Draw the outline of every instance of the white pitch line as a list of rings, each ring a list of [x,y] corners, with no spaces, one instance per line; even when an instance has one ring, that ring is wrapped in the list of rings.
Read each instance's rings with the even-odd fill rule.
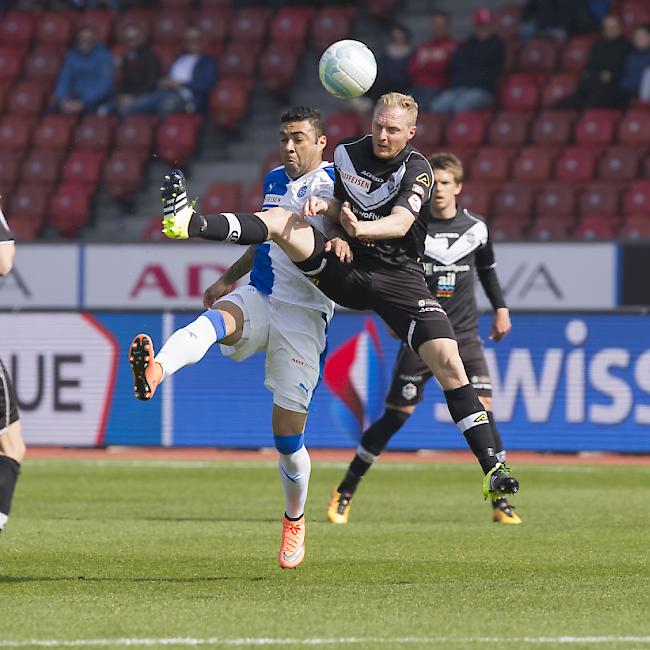
[[[505,643],[531,644],[535,645],[552,644],[569,645],[573,644],[636,643],[650,644],[650,636],[561,636],[557,637],[399,637],[391,638],[351,637],[329,638],[235,638],[229,639],[213,637],[201,638],[182,637],[174,638],[126,638],[106,639],[46,640],[0,641],[0,648],[45,647],[133,647],[184,646],[188,647],[203,646],[214,646],[233,647],[282,645],[287,646],[321,646],[341,644],[376,644],[396,646],[418,644],[447,644],[462,643],[466,644]]]

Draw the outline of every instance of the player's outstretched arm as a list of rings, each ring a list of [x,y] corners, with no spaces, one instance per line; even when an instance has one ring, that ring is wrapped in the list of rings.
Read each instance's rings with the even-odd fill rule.
[[[203,302],[205,309],[210,309],[219,298],[231,292],[234,284],[242,277],[252,270],[257,245],[251,245],[242,256],[227,269],[225,273],[205,290],[203,297]]]
[[[341,201],[333,197],[328,198],[316,196],[311,196],[303,205],[301,213],[302,217],[321,215],[325,216],[334,223],[339,223],[339,218],[341,206]]]
[[[349,204],[346,201],[342,206],[340,214],[340,221],[347,234],[352,237],[368,239],[386,239],[399,238],[405,236],[415,221],[415,217],[407,210],[398,206],[394,207],[390,215],[374,221],[359,221],[350,208]]]

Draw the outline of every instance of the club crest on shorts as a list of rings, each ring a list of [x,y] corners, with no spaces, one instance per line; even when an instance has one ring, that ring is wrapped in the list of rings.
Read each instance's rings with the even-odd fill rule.
[[[403,398],[409,401],[413,400],[417,395],[417,390],[416,386],[412,383],[406,383],[402,388],[401,394]]]

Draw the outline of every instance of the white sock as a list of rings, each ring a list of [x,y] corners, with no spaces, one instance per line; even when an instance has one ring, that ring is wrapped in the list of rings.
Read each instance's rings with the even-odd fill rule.
[[[304,444],[301,448],[291,454],[279,454],[279,471],[285,494],[287,516],[291,518],[297,518],[303,515],[308,491],[308,487],[311,469],[311,459]]]
[[[188,365],[192,365],[202,359],[209,349],[217,340],[217,334],[211,321],[201,314],[196,320],[172,334],[155,357],[155,361],[161,364],[165,377]]]

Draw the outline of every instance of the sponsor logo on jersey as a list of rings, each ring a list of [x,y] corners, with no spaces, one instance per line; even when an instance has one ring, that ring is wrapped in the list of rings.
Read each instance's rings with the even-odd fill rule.
[[[416,181],[420,183],[426,187],[426,188],[430,188],[431,186],[431,180],[428,174],[424,173],[422,173],[416,177]]]
[[[297,193],[297,195],[299,198],[303,198],[306,194],[308,190],[308,186],[307,185],[303,185],[299,190]]]
[[[417,395],[417,390],[416,386],[412,383],[408,383],[402,387],[402,394],[403,398],[409,401],[413,400]]]
[[[413,192],[419,195],[423,198],[425,194],[425,192],[421,185],[420,185],[416,183],[412,185],[411,190]]]
[[[422,199],[417,194],[413,194],[408,198],[408,202],[414,212],[419,212],[422,206]]]
[[[433,236],[436,240],[438,238],[455,239],[459,238],[460,235],[457,233],[448,233],[443,232],[439,233],[435,233]]]
[[[281,196],[272,194],[266,194],[264,198],[264,204],[278,204],[281,202],[282,198]]]
[[[482,412],[474,419],[474,423],[488,422],[488,417],[486,412]]]
[[[340,174],[343,181],[351,185],[357,186],[366,191],[370,191],[371,186],[371,182],[368,180],[344,170],[340,170]]]
[[[381,216],[374,212],[370,211],[365,211],[361,210],[356,206],[352,206],[352,210],[354,214],[361,218],[365,220],[377,220],[381,218]]]
[[[383,179],[365,170],[359,173],[362,175],[377,183],[383,183]]]

